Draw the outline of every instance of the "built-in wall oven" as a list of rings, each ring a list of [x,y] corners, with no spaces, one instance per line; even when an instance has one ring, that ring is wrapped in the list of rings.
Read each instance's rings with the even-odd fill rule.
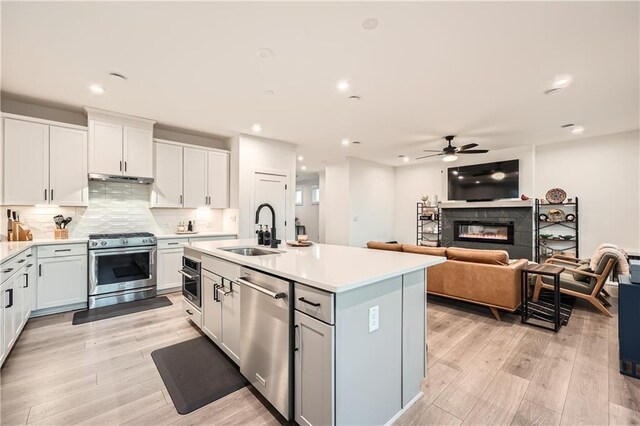
[[[148,298],[156,297],[156,239],[154,235],[149,233],[130,233],[126,234],[94,234],[89,236],[89,254],[88,305],[90,309],[105,306]]]
[[[201,263],[199,260],[191,258],[187,256],[183,256],[182,261],[182,269],[178,271],[182,276],[182,294],[194,305],[199,308],[201,308]]]

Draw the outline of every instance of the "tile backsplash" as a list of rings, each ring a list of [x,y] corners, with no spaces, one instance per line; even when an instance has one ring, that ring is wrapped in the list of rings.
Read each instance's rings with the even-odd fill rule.
[[[196,229],[201,232],[238,231],[229,228],[235,223],[228,218],[235,219],[237,213],[225,213],[230,210],[216,209],[151,209],[149,205],[151,185],[89,181],[89,200],[88,207],[18,206],[3,206],[3,218],[6,217],[6,208],[19,211],[21,220],[31,229],[35,239],[53,238],[54,221],[52,217],[58,214],[72,218],[72,222],[68,225],[71,237],[84,237],[93,233],[136,232],[151,232],[157,235],[175,233],[179,222],[195,221]],[[3,222],[2,234],[6,234],[6,218]]]

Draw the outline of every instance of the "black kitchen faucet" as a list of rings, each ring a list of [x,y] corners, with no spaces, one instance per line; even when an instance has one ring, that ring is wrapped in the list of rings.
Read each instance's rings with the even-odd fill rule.
[[[259,224],[259,219],[260,211],[266,206],[271,212],[272,216],[271,239],[270,248],[277,248],[281,241],[276,238],[276,229],[275,225],[276,221],[276,216],[274,208],[268,203],[263,203],[258,207],[256,211],[255,224]]]

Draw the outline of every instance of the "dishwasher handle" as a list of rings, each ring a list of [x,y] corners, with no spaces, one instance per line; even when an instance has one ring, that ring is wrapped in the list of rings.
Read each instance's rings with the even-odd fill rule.
[[[287,293],[281,292],[277,293],[264,288],[245,279],[241,278],[237,278],[236,281],[240,284],[244,285],[275,299],[280,299],[285,297]]]

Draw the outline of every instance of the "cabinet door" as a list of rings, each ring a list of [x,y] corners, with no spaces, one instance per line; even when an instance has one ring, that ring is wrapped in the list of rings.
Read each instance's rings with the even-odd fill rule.
[[[14,296],[13,305],[13,314],[14,318],[13,322],[14,334],[17,337],[24,322],[24,307],[24,292],[25,294],[24,284],[25,278],[21,271],[17,272],[12,279],[13,281]]]
[[[5,355],[8,353],[14,342],[16,337],[15,330],[15,297],[14,286],[15,282],[13,277],[3,285],[2,297],[3,315],[2,319],[3,323],[3,346]]]
[[[49,197],[48,191],[49,187],[49,126],[41,124],[9,119],[4,120],[4,205],[31,205],[48,203]]]
[[[180,146],[156,142],[154,145],[154,178],[152,198],[152,207],[181,207],[183,184],[183,148]]]
[[[223,349],[238,365],[240,361],[241,314],[240,312],[241,300],[241,285],[237,284],[223,278],[223,287],[220,292],[220,298],[222,301],[222,343]]]
[[[0,287],[0,367],[1,367],[7,351],[6,350],[4,336],[5,338],[5,323],[4,314],[6,302],[6,292],[5,294],[6,285],[2,284]]]
[[[123,156],[124,164],[123,169],[125,175],[137,177],[153,177],[153,137],[152,130],[148,129],[143,129],[125,126],[124,129],[124,158]]]
[[[178,272],[182,266],[183,248],[173,249],[157,250],[157,290],[161,290],[179,287],[182,285],[182,275]]]
[[[88,160],[87,131],[50,126],[50,201],[54,204],[66,206],[86,206],[88,202],[88,185],[87,166]]]
[[[184,148],[184,168],[184,179],[183,183],[184,189],[183,207],[187,208],[196,208],[202,206],[206,206],[207,188],[207,155],[208,151],[202,149]]]
[[[42,309],[62,306],[79,303],[87,302],[87,256],[69,256],[65,257],[38,259],[38,280],[37,305],[38,309]]]
[[[229,154],[212,151],[208,151],[208,179],[207,183],[209,200],[209,206],[215,208],[229,208]]]
[[[31,312],[37,308],[37,266],[35,262],[30,258],[26,266],[26,281],[29,305],[28,308],[29,317]]]
[[[121,125],[98,121],[91,120],[89,126],[89,173],[97,173],[115,175],[121,175],[123,172],[123,128]]]
[[[205,272],[202,276],[202,298],[203,330],[215,343],[220,344],[221,340],[221,323],[222,319],[221,314],[221,303],[217,294],[217,288],[222,285],[222,278],[216,275]]]
[[[294,311],[294,341],[295,348],[294,352],[295,398],[295,420],[300,425],[334,425],[334,327],[310,317],[298,311]]]

